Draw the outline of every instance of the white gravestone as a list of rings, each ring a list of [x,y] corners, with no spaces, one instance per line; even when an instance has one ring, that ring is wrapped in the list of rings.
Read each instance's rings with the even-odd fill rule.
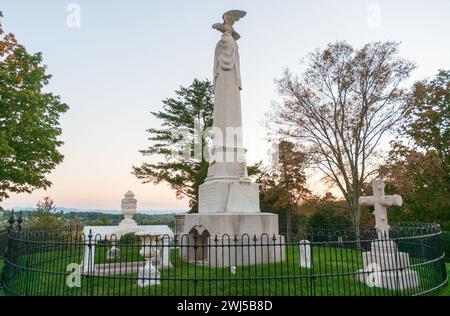
[[[311,245],[310,241],[306,240],[302,240],[300,241],[299,242],[299,250],[300,266],[303,267],[308,268],[312,268],[312,260]]]
[[[371,243],[371,251],[363,252],[363,269],[358,271],[361,281],[366,282],[367,286],[386,288],[393,290],[404,290],[410,288],[416,288],[419,284],[419,276],[417,272],[410,269],[410,261],[408,253],[398,251],[396,243],[389,239],[389,229],[386,206],[391,206],[393,205],[402,206],[402,198],[398,195],[386,196],[384,192],[385,185],[382,180],[377,179],[372,182],[373,192],[374,196],[363,196],[359,198],[359,203],[362,205],[374,206],[375,210],[374,212],[376,225],[377,239]]]
[[[111,249],[108,250],[106,258],[108,259],[106,260],[115,260],[120,258],[120,249],[116,247],[115,241],[112,245]]]

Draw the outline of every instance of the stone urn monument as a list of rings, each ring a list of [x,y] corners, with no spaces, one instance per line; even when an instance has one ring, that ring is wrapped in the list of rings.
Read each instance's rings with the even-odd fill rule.
[[[124,215],[124,219],[119,223],[119,228],[122,229],[133,229],[137,227],[137,223],[134,221],[133,217],[137,210],[137,199],[134,198],[135,195],[130,191],[128,191],[125,195],[123,199],[121,201],[121,211]]]
[[[254,263],[253,259],[240,258],[242,251],[235,252],[226,250],[226,256],[235,256],[231,258],[223,258],[222,252],[215,255],[213,247],[210,254],[207,245],[216,237],[221,238],[225,234],[239,240],[244,233],[252,236],[252,244],[267,243],[270,235],[270,242],[283,243],[284,239],[278,234],[278,215],[269,213],[261,213],[259,202],[259,186],[248,177],[245,155],[246,151],[243,146],[241,103],[241,89],[242,89],[239,54],[237,41],[241,37],[233,28],[234,23],[246,15],[245,11],[231,10],[223,15],[224,23],[215,23],[212,27],[222,33],[221,38],[215,47],[213,71],[214,86],[213,139],[207,177],[205,181],[199,188],[199,214],[185,214],[184,233],[189,235],[189,243],[201,244],[202,256],[192,250],[184,249],[183,255],[185,260],[192,261],[193,257],[200,257],[206,261],[205,255],[215,259],[219,265],[227,264],[239,265],[243,262],[250,262]],[[262,254],[272,260],[283,260],[284,247],[273,247],[279,250],[267,250],[268,254]],[[254,259],[257,263],[261,259],[256,255]],[[261,240],[263,233],[267,240]],[[259,248],[257,253],[262,252]]]

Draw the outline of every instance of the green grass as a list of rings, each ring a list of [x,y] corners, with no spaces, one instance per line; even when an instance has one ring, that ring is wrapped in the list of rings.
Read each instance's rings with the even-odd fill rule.
[[[286,247],[286,261],[278,263],[242,266],[237,267],[236,274],[231,274],[230,268],[211,268],[181,261],[177,250],[172,250],[171,257],[173,268],[161,270],[161,284],[142,288],[137,286],[137,273],[104,277],[82,276],[81,287],[69,288],[66,284],[67,275],[66,268],[69,263],[81,263],[82,255],[80,249],[64,249],[20,257],[20,264],[33,267],[34,271],[22,270],[11,287],[25,294],[34,295],[177,295],[185,296],[196,295],[215,295],[219,296],[236,295],[397,295],[414,294],[408,291],[397,292],[368,286],[356,279],[354,273],[362,267],[361,253],[355,250],[339,248],[314,247],[314,270],[298,267],[299,258],[296,247]],[[136,247],[131,248],[121,247],[121,258],[115,262],[143,261]],[[413,291],[422,291],[434,284],[427,270],[417,268],[422,280],[420,288]],[[107,247],[97,247],[96,256],[96,263],[108,262],[105,258]],[[448,287],[441,291],[440,295],[450,295]],[[311,278],[311,274],[318,274],[315,279]],[[59,274],[50,274],[49,271],[55,271]]]
[[[447,286],[440,291],[439,295],[442,296],[450,296],[450,286],[448,283]],[[450,263],[447,263],[446,265],[447,271],[447,275],[450,276]]]

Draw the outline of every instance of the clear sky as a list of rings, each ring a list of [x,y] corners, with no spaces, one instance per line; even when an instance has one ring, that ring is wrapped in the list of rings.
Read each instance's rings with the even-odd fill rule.
[[[230,9],[242,9],[249,13],[234,26],[243,37],[239,40],[243,86],[242,101],[245,145],[248,149],[247,160],[252,163],[266,157],[267,148],[263,125],[264,114],[278,98],[274,83],[286,67],[300,72],[299,60],[314,49],[338,40],[345,40],[358,48],[368,41],[389,40],[401,41],[401,55],[416,62],[419,67],[413,73],[411,81],[433,76],[439,68],[450,68],[450,0],[406,1],[379,1],[227,0],[134,0],[130,1],[90,0],[67,1],[63,0],[0,0],[0,9],[6,14],[3,23],[6,30],[15,33],[19,41],[32,52],[42,51],[49,71],[53,76],[49,89],[61,97],[71,108],[62,118],[64,162],[49,176],[55,185],[46,191],[39,190],[31,194],[14,195],[2,203],[2,207],[33,206],[45,195],[53,197],[58,206],[85,208],[119,208],[120,200],[128,189],[136,194],[139,209],[173,210],[187,208],[187,200],[176,200],[174,193],[164,185],[142,184],[130,173],[132,165],[145,160],[137,151],[147,146],[147,128],[159,126],[149,112],[161,109],[161,99],[173,96],[173,91],[181,85],[189,85],[194,78],[211,79],[214,47],[219,38],[219,33],[211,28],[212,23],[221,22],[221,14]],[[81,27],[67,27],[67,6],[72,3],[79,4]]]

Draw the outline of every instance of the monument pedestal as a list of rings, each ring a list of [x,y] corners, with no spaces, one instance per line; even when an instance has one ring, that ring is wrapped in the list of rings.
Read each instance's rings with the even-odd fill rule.
[[[199,190],[199,213],[259,213],[259,185],[246,179],[214,178],[200,185]]]
[[[124,219],[118,225],[118,229],[123,232],[124,235],[129,232],[135,231],[138,230],[138,225],[134,220]]]
[[[146,259],[146,263],[142,269],[139,269],[138,274],[137,286],[139,287],[143,287],[156,285],[160,285],[160,273],[156,267],[152,265],[151,261],[150,259]]]
[[[270,213],[261,213],[259,207],[259,186],[246,178],[215,177],[206,181],[199,187],[199,214],[186,214],[184,220],[185,235],[181,238],[180,242],[189,247],[181,247],[181,253],[183,260],[190,262],[203,263],[211,267],[222,267],[258,264],[266,264],[285,260],[285,237],[279,235],[278,224],[278,215]]]
[[[185,227],[191,228],[187,235],[182,238],[181,243],[187,243],[190,247],[181,247],[182,255],[183,260],[191,262],[204,263],[211,267],[221,267],[236,266],[256,264],[266,264],[281,261],[285,259],[285,237],[278,234],[278,215],[269,213],[204,213],[200,214],[189,214],[185,215]]]
[[[410,259],[408,253],[398,251],[397,246],[394,241],[386,240],[378,240],[371,243],[371,251],[363,252],[362,256],[364,269],[359,270],[359,277],[360,281],[364,282],[368,285],[393,290],[404,290],[419,287],[420,280],[418,272],[410,269]]]
[[[199,236],[205,233],[212,237],[216,236],[220,238],[225,234],[229,235],[231,240],[235,235],[240,238],[244,233],[253,238],[253,234],[260,238],[264,234],[269,236],[278,235],[278,215],[270,213],[262,213],[208,213],[186,214],[185,217],[184,227],[190,229],[185,233],[190,233],[194,230],[196,230]]]

